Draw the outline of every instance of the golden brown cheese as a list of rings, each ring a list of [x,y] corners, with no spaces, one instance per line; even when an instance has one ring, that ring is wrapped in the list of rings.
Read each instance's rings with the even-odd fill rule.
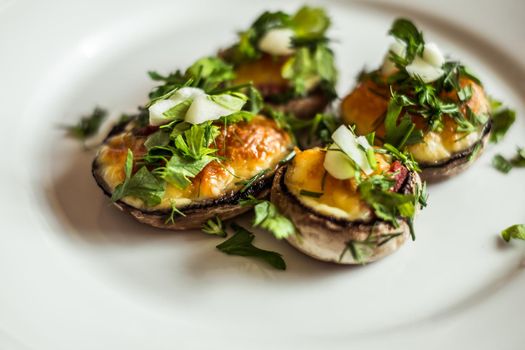
[[[367,221],[371,219],[373,214],[371,208],[361,199],[354,179],[340,180],[334,178],[328,174],[324,168],[324,160],[326,152],[318,148],[315,148],[303,151],[296,149],[296,155],[286,172],[285,183],[289,190],[293,194],[304,204],[323,214],[354,221],[359,220]],[[388,160],[382,154],[376,154],[378,165],[373,174],[385,173],[390,167]],[[319,198],[315,198],[299,194],[302,190],[319,193],[323,193]]]
[[[195,177],[187,188],[181,189],[168,183],[163,200],[155,209],[170,208],[173,201],[178,206],[183,206],[193,201],[217,198],[232,190],[236,190],[242,187],[239,182],[250,178],[262,170],[275,167],[290,152],[291,140],[288,134],[278,127],[274,121],[262,116],[256,116],[249,122],[242,122],[226,126],[220,126],[220,133],[212,147],[217,147],[217,155],[225,158],[223,162],[212,161]],[[112,190],[125,179],[124,166],[128,148],[132,149],[134,156],[134,163],[147,152],[144,146],[146,137],[138,137],[131,134],[130,129],[121,134],[111,137],[99,152],[97,160],[102,172],[104,180]],[[123,200],[132,206],[140,207],[141,203],[138,199],[127,197]]]
[[[355,124],[359,134],[367,134],[375,130],[378,137],[383,138],[385,134],[384,123],[384,117],[387,109],[390,93],[386,88],[378,85],[369,79],[359,84],[353,92],[343,99],[341,106],[342,118],[346,124]],[[442,132],[426,132],[422,143],[411,145],[407,148],[414,156],[416,160],[428,163],[434,163],[450,157],[454,153],[467,149],[481,138],[482,127],[469,134],[456,131],[456,123],[450,116],[444,116],[444,127]],[[461,88],[470,85],[472,89],[472,97],[466,104],[460,107],[461,113],[466,114],[467,106],[476,114],[485,114],[490,112],[490,105],[483,88],[471,80],[462,77],[460,81]],[[418,129],[422,130],[427,126],[422,116],[411,116]],[[442,94],[441,98],[456,102],[458,96],[453,92]]]
[[[243,83],[252,82],[256,86],[281,86],[288,87],[288,82],[282,76],[282,68],[284,63],[288,57],[275,57],[265,54],[260,59],[243,63],[237,66],[235,70],[236,76],[235,83],[239,84]]]

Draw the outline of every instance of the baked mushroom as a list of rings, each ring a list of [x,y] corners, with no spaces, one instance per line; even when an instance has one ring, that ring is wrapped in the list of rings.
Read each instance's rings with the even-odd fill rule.
[[[413,232],[412,225],[414,217],[420,205],[425,201],[424,188],[416,171],[418,166],[406,156],[391,148],[391,151],[371,146],[364,136],[356,137],[347,126],[340,126],[333,134],[334,143],[325,149],[314,148],[303,151],[296,150],[295,158],[286,166],[281,167],[277,172],[273,182],[271,200],[283,215],[291,219],[298,233],[287,237],[289,243],[304,253],[319,260],[344,264],[355,264],[375,261],[397,250]]]
[[[367,134],[374,131],[379,144],[388,143],[400,149],[407,149],[419,164],[422,170],[421,177],[428,181],[440,181],[461,172],[480,156],[487,142],[491,129],[491,105],[480,81],[460,62],[446,59],[435,43],[426,43],[421,32],[407,19],[399,19],[394,22],[390,32],[396,40],[385,57],[382,67],[371,72],[361,74],[356,88],[342,100],[341,113],[344,122],[355,126],[357,134]]]
[[[334,63],[333,53],[329,46],[329,40],[325,34],[331,22],[322,8],[304,7],[292,15],[282,12],[265,12],[257,18],[247,30],[241,32],[237,43],[220,52],[219,56],[235,66],[235,82],[239,84],[251,82],[260,90],[267,104],[281,111],[292,113],[298,118],[307,119],[322,111],[336,97],[335,88],[337,73]]]
[[[246,109],[254,104],[244,92],[209,85],[207,90],[197,87],[198,83],[207,85],[212,77],[202,75],[200,80],[192,79],[172,87],[159,97],[153,99],[140,114],[116,126],[110,133],[98,152],[92,166],[93,176],[105,194],[111,197],[117,207],[129,213],[139,221],[156,227],[174,230],[197,228],[211,218],[228,219],[250,210],[249,206],[240,207],[238,201],[248,197],[263,198],[269,194],[273,175],[280,162],[288,156],[292,147],[291,139],[287,132],[279,128],[274,120]]]

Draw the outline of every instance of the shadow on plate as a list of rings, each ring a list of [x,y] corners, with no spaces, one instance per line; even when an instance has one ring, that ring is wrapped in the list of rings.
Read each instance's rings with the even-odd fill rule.
[[[215,245],[221,243],[224,239],[205,235],[198,230],[176,232],[150,227],[136,221],[129,215],[117,209],[98,187],[91,175],[91,162],[94,156],[94,152],[82,152],[78,151],[73,156],[61,158],[70,162],[63,173],[54,175],[50,188],[46,188],[46,198],[50,204],[59,222],[65,229],[73,243],[80,243],[103,248],[104,246],[133,247],[149,244],[188,245],[188,249],[196,252],[188,259],[187,268],[192,276],[204,276],[219,270],[230,270],[234,273],[243,273],[247,275],[260,277],[269,276],[276,278],[284,273],[286,278],[316,278],[320,276],[353,271],[355,267],[317,261],[295,250],[284,241],[278,241],[266,232],[258,230],[254,244],[263,249],[276,251],[282,254],[287,264],[287,272],[277,271],[256,259],[224,255],[215,249]],[[240,224],[250,229],[251,214],[245,214],[237,220]]]

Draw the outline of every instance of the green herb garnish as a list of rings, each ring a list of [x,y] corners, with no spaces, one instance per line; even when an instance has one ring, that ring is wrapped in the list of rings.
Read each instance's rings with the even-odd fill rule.
[[[90,115],[85,116],[84,115],[76,125],[68,126],[63,126],[69,136],[80,140],[84,140],[90,137],[95,135],[98,131],[102,123],[107,117],[107,111],[97,106]]]
[[[494,143],[497,143],[502,140],[507,132],[514,122],[516,118],[515,111],[510,109],[506,108],[501,110],[494,112],[492,116],[492,122],[493,122],[491,135],[489,140]]]
[[[402,194],[390,191],[394,183],[394,180],[383,175],[375,175],[365,179],[359,184],[358,189],[364,201],[372,207],[376,216],[381,219],[390,223],[395,227],[399,227],[398,217],[407,218],[412,218],[415,214],[417,204],[419,200],[416,194]]]
[[[516,239],[525,240],[525,225],[523,224],[516,224],[505,229],[501,232],[501,236],[504,240],[508,242],[512,239]]]
[[[292,221],[280,213],[274,204],[269,201],[255,198],[251,195],[248,199],[242,200],[238,203],[242,206],[254,206],[254,212],[255,216],[252,225],[257,226],[269,231],[278,239],[283,239],[296,234],[296,230]]]
[[[280,270],[286,270],[286,264],[281,255],[275,252],[265,250],[255,247],[252,243],[255,237],[253,233],[234,223],[230,224],[235,233],[231,238],[216,246],[220,251],[229,255],[234,255],[258,258],[269,264],[273,267]]]
[[[221,237],[226,237],[227,233],[224,226],[223,227],[223,223],[219,217],[215,217],[214,219],[210,219],[205,223],[204,223],[202,227],[202,231],[210,235],[213,235]]]
[[[365,260],[373,254],[373,249],[381,246],[387,243],[391,240],[403,234],[402,232],[386,234],[374,234],[370,233],[367,238],[363,241],[353,240],[346,242],[345,248],[340,255],[339,260],[341,262],[346,252],[349,252],[352,256],[353,260],[358,263],[363,264],[365,263]]]
[[[163,182],[152,174],[145,166],[141,167],[136,173],[132,175],[133,161],[133,153],[129,148],[125,164],[125,181],[116,187],[112,195],[112,201],[117,201],[127,196],[131,196],[141,199],[146,206],[154,206],[160,204],[161,201],[164,194],[165,186]]]
[[[210,91],[227,82],[232,81],[235,77],[233,66],[225,62],[221,59],[217,57],[205,57],[198,60],[183,73],[178,70],[165,76],[153,71],[148,72],[151,79],[155,81],[162,82],[163,84],[153,89],[149,95],[150,99],[154,100],[159,98],[178,88],[185,86],[189,86],[201,88],[206,91]]]
[[[171,201],[171,210],[170,214],[167,219],[166,218],[165,224],[171,223],[174,224],[175,222],[175,216],[181,216],[185,217],[186,215],[176,207],[176,205],[175,201]]]
[[[525,167],[525,148],[518,148],[515,156],[511,159],[507,159],[498,153],[493,159],[492,164],[495,168],[503,173],[509,173],[512,168],[517,167]]]

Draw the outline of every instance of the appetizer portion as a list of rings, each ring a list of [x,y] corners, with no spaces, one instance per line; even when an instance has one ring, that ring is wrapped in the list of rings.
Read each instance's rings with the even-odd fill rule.
[[[303,7],[296,13],[292,15],[282,12],[265,12],[255,20],[248,29],[240,33],[238,42],[219,53],[221,57],[235,66],[235,82],[240,84],[251,82],[260,90],[266,103],[284,112],[290,112],[299,118],[311,118],[317,113],[323,111],[330,101],[336,97],[335,86],[337,76],[332,49],[328,46],[329,40],[325,35],[331,22],[322,8]]]
[[[178,230],[200,227],[210,218],[228,219],[247,211],[251,207],[238,205],[239,200],[250,197],[261,198],[267,196],[270,190],[273,174],[281,161],[289,155],[292,145],[290,136],[271,119],[258,113],[260,104],[257,100],[258,92],[251,87],[239,89],[225,86],[222,79],[216,77],[225,71],[198,69],[193,71],[194,66],[209,67],[213,59],[207,58],[199,61],[186,72],[170,79],[162,86],[154,90],[155,96],[139,115],[116,125],[100,149],[93,163],[93,174],[98,184],[119,208],[128,212],[141,222],[157,227]]]
[[[295,247],[306,254],[320,260],[345,264],[355,264],[375,261],[397,250],[413,232],[413,219],[420,205],[425,203],[424,188],[417,173],[417,164],[409,157],[391,146],[384,148],[373,147],[373,134],[357,137],[349,127],[342,125],[332,135],[333,143],[325,149],[315,148],[303,151],[296,150],[296,156],[290,164],[279,169],[274,179],[271,195],[271,200],[283,215],[291,219],[297,231],[296,235],[289,235],[286,239]]]
[[[458,173],[466,168],[480,156],[488,139],[491,128],[491,105],[480,81],[462,63],[445,58],[436,44],[426,43],[421,32],[407,19],[397,19],[389,32],[396,40],[390,47],[382,65],[379,69],[360,75],[358,85],[341,103],[341,112],[343,121],[348,124],[355,125],[357,134],[365,134],[375,131],[379,144],[388,143],[402,150],[407,149],[419,164],[422,170],[421,177],[426,180],[438,181]]]

